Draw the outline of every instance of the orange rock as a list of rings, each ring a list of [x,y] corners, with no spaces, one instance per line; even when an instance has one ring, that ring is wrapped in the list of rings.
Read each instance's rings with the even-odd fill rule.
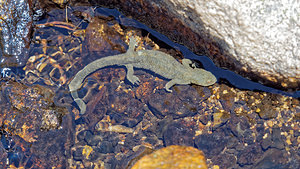
[[[137,161],[131,169],[158,169],[156,168],[163,169],[207,169],[206,160],[204,155],[203,152],[193,147],[181,146],[177,145],[173,145],[158,150],[150,154],[143,157],[138,161]]]

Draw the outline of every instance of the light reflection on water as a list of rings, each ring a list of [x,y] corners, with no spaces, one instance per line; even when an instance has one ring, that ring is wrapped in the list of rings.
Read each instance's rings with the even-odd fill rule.
[[[11,70],[10,68],[4,68],[2,69],[1,70],[1,77],[9,77],[9,74]]]
[[[29,26],[32,20],[30,13],[30,9],[28,4],[26,0],[6,0],[4,1],[0,0],[0,62],[1,66],[18,66],[23,65],[27,58],[26,56],[27,52],[26,48],[26,41],[29,31]]]

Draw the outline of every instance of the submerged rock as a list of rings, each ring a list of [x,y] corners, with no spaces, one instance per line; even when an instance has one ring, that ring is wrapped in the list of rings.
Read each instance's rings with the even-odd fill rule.
[[[22,128],[22,132],[17,131],[16,133],[25,140],[29,142],[34,142],[36,138],[32,138],[33,132],[30,136],[30,128],[45,130],[49,130],[61,128],[62,119],[65,114],[67,114],[67,109],[63,107],[56,106],[53,101],[54,94],[52,90],[44,87],[40,85],[28,86],[21,83],[10,81],[12,82],[1,83],[2,92],[7,100],[8,100],[12,108],[5,111],[2,114],[5,120],[9,123],[12,128]]]
[[[159,168],[163,169],[172,168],[192,168],[207,169],[206,161],[203,152],[193,147],[181,146],[176,145],[172,145],[158,150],[149,155],[147,155],[141,158],[132,168],[133,169],[146,168],[150,169]]]

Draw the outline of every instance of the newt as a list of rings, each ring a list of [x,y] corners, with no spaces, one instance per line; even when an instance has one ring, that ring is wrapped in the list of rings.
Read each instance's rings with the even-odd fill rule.
[[[150,50],[142,50],[136,51],[134,50],[137,43],[133,37],[130,37],[129,47],[126,53],[110,56],[103,58],[98,59],[90,63],[77,73],[69,85],[69,90],[74,100],[77,104],[80,109],[80,113],[84,114],[86,110],[86,105],[82,99],[78,97],[77,91],[81,86],[84,80],[88,75],[97,70],[109,66],[125,66],[127,70],[126,78],[130,83],[134,85],[139,85],[140,81],[138,77],[134,75],[134,68],[138,68],[148,70],[165,78],[171,80],[165,84],[165,90],[169,92],[173,92],[170,88],[174,85],[179,84],[194,84],[204,86],[208,86],[214,84],[217,80],[215,76],[210,72],[200,68],[196,68],[193,64],[191,67],[192,61],[188,59],[182,59],[182,63],[178,62],[175,58],[170,55],[160,51]]]

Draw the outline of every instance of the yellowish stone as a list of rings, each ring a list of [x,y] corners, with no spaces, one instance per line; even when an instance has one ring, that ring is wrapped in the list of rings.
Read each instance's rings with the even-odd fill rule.
[[[177,145],[173,145],[158,150],[150,154],[143,157],[136,163],[134,165],[131,169],[158,169],[156,168],[163,169],[207,169],[206,160],[204,155],[203,152],[193,147],[181,146]]]
[[[213,168],[214,169],[218,169],[221,168],[217,165],[214,165]]]

